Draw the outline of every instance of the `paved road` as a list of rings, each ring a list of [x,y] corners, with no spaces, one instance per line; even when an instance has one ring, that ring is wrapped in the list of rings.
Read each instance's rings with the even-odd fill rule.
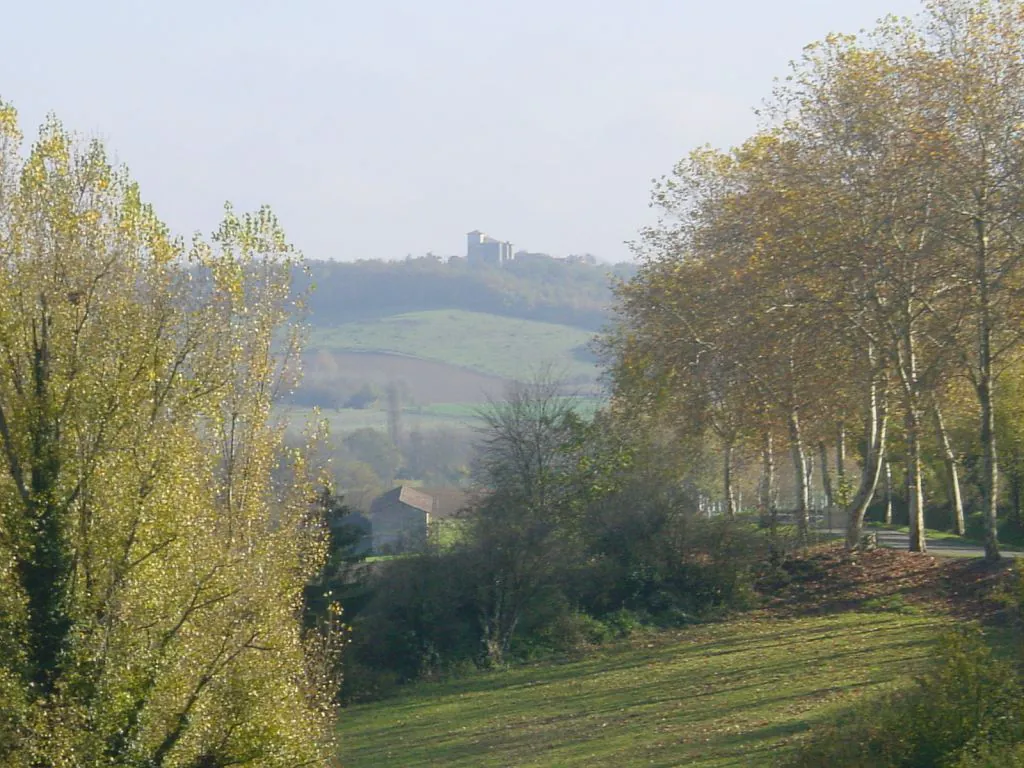
[[[963,543],[954,539],[934,539],[926,541],[928,553],[937,556],[960,557],[984,557],[984,548],[976,545]],[[877,535],[878,545],[890,548],[907,550],[909,546],[909,535],[905,533],[887,530],[865,529],[869,532],[873,530]],[[1014,552],[1002,550],[1002,556],[1015,558],[1024,557],[1024,552]],[[834,528],[823,532],[839,537],[845,536],[845,530]]]

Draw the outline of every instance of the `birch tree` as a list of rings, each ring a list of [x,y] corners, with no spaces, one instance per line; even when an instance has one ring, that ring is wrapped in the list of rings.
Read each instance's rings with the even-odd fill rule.
[[[943,0],[931,3],[925,31],[934,52],[932,83],[946,109],[947,132],[952,146],[938,198],[943,207],[944,233],[956,258],[955,272],[970,290],[970,334],[963,337],[962,362],[974,388],[980,412],[979,434],[982,451],[986,558],[999,559],[998,534],[999,469],[996,439],[996,389],[1000,374],[1020,353],[1024,315],[1020,287],[1024,269],[1024,192],[1020,182],[1024,164],[1024,54],[1020,42],[1024,34],[1024,3],[1014,0],[969,3],[962,0]]]

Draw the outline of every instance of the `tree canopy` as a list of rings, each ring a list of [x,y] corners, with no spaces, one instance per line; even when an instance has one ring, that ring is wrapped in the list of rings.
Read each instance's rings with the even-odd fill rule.
[[[172,237],[124,169],[112,166],[100,142],[82,143],[51,117],[24,154],[14,107],[0,103],[0,712],[0,762],[8,766],[291,766],[320,764],[331,719],[329,682],[318,678],[308,652],[315,638],[301,629],[302,589],[322,564],[324,531],[313,513],[312,478],[300,451],[283,457],[293,470],[289,483],[271,482],[283,431],[270,417],[272,397],[290,369],[274,353],[295,303],[289,283],[295,256],[270,210],[239,216],[229,206],[217,233],[188,243]]]
[[[1019,177],[1024,159],[1024,51],[1024,4],[1013,0],[934,0],[918,21],[887,19],[861,37],[833,35],[809,48],[763,110],[765,127],[741,146],[728,151],[698,149],[655,185],[653,203],[662,213],[659,223],[645,231],[639,246],[640,273],[618,290],[619,326],[607,346],[618,397],[644,403],[691,430],[708,431],[725,450],[727,498],[730,451],[744,445],[772,446],[772,434],[785,434],[793,456],[799,525],[805,528],[810,445],[841,442],[847,425],[863,425],[860,486],[848,504],[849,542],[853,547],[880,476],[892,416],[899,416],[910,502],[911,549],[924,550],[923,446],[934,414],[954,486],[958,482],[942,411],[975,412],[988,557],[999,558],[996,534],[999,491],[995,420],[998,379],[1020,355],[1024,224]]]

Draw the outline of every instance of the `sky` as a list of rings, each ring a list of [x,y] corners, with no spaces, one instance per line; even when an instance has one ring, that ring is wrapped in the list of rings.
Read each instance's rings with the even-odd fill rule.
[[[270,203],[294,244],[311,259],[402,258],[409,254],[464,254],[466,231],[480,229],[519,248],[561,255],[589,252],[611,262],[630,258],[627,244],[653,216],[647,206],[652,182],[698,145],[729,147],[758,128],[754,111],[805,45],[832,32],[857,32],[887,13],[914,14],[918,0],[292,0],[90,0],[35,0],[8,3],[0,33],[0,98],[17,106],[29,137],[50,111],[83,136],[102,139],[117,159],[127,164],[162,218],[179,234],[213,230],[228,199],[242,210]]]

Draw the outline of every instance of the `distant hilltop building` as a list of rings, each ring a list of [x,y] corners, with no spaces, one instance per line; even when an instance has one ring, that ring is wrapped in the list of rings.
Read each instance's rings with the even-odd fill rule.
[[[594,255],[588,253],[571,255],[567,257],[557,257],[546,253],[526,251],[522,249],[513,253],[511,242],[497,240],[478,230],[467,233],[467,250],[466,259],[469,264],[485,264],[503,266],[513,261],[521,263],[537,263],[550,261],[595,265],[599,262]]]
[[[512,244],[508,242],[503,242],[490,237],[478,230],[467,233],[467,261],[471,264],[483,264],[502,265],[513,260]]]

